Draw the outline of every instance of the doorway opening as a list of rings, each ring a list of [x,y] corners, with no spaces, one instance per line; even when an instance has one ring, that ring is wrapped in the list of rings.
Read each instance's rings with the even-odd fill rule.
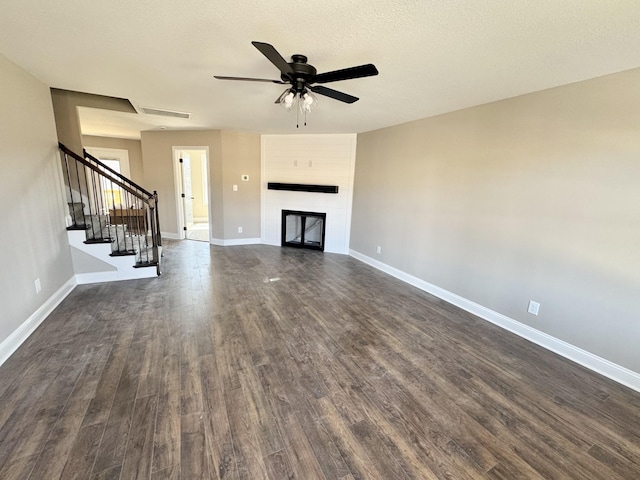
[[[208,147],[174,147],[174,154],[176,169],[176,183],[178,222],[179,237],[191,240],[210,242],[209,183],[209,170]]]

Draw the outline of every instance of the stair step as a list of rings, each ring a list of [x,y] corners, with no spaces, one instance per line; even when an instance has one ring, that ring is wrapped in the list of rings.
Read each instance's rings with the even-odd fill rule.
[[[113,257],[124,256],[131,256],[136,255],[137,252],[133,250],[124,250],[120,251],[114,251],[109,255]]]
[[[79,230],[86,230],[90,229],[90,225],[82,224],[74,224],[76,225],[72,225],[66,228],[68,231]]]
[[[108,243],[112,243],[113,241],[113,239],[107,237],[105,238],[95,238],[84,241],[85,244],[95,244]]]
[[[156,267],[158,264],[158,262],[154,261],[151,261],[147,262],[138,262],[134,265],[134,269],[135,268]]]

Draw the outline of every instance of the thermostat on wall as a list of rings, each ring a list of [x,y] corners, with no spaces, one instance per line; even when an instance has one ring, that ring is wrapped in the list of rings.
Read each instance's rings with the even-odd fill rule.
[[[249,181],[249,175],[242,175],[241,178],[242,181]]]

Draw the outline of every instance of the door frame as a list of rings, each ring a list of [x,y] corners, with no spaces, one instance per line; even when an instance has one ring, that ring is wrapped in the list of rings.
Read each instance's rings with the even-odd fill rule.
[[[185,227],[184,209],[181,195],[183,187],[182,171],[179,161],[182,155],[182,151],[189,150],[204,150],[207,157],[207,178],[209,187],[208,192],[208,200],[209,204],[208,213],[208,220],[211,229],[211,188],[210,175],[209,146],[172,146],[174,178],[174,184],[176,212],[176,227],[178,239],[182,240],[186,238],[186,232],[183,227]]]

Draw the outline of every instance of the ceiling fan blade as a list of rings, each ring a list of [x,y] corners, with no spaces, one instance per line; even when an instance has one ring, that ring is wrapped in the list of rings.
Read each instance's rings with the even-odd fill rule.
[[[266,82],[280,84],[285,84],[288,82],[284,82],[280,80],[261,79],[253,78],[240,77],[220,76],[214,75],[214,78],[224,80],[232,80],[245,81],[262,82]]]
[[[372,76],[376,76],[379,72],[373,64],[362,65],[329,72],[316,75],[313,81],[316,83],[325,83],[337,81]]]
[[[251,43],[285,75],[290,76],[294,74],[293,70],[288,63],[272,45],[266,43],[254,41]]]
[[[329,97],[350,104],[355,102],[359,100],[359,98],[350,95],[327,87],[321,86],[313,86],[309,85],[306,87],[315,93]]]

